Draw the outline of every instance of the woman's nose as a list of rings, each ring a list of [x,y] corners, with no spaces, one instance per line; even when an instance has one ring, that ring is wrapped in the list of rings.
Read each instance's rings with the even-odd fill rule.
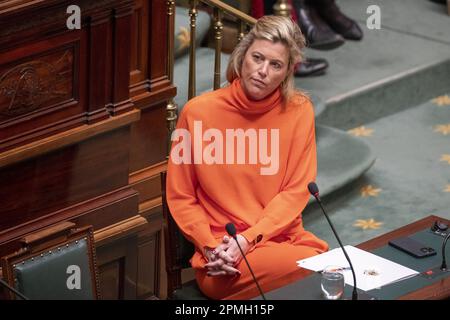
[[[258,71],[261,77],[263,77],[267,76],[268,69],[269,65],[269,63],[265,63],[267,62],[261,64],[259,69]]]

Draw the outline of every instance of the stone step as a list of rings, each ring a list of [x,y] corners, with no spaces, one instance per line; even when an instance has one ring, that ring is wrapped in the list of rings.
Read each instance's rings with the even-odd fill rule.
[[[320,125],[316,125],[316,137],[318,161],[318,170],[317,183],[322,197],[327,195],[350,183],[359,177],[373,165],[375,161],[375,157],[367,143],[360,139],[349,135],[347,132],[337,129]],[[311,198],[310,203],[315,199]]]
[[[330,66],[325,75],[319,77],[301,78],[296,79],[296,85],[320,97],[325,103],[326,109],[317,119],[318,123],[343,129],[350,129],[420,104],[447,91],[450,85],[450,20],[442,6],[426,0],[415,1],[407,0],[390,1],[374,0],[347,0],[338,2],[342,11],[359,22],[364,34],[363,41],[347,41],[343,46],[331,51],[321,51],[307,50],[306,55],[310,57],[321,57],[328,60]],[[369,5],[379,5],[381,12],[381,29],[369,30],[366,25],[368,15],[366,11]]]
[[[450,215],[449,197],[450,188],[449,135],[447,126],[450,125],[450,104],[446,98],[441,100],[433,100],[367,124],[365,126],[373,131],[371,136],[362,138],[376,156],[376,163],[358,179],[325,198],[322,197],[322,201],[344,244],[357,244],[395,229],[431,214],[449,219]],[[338,245],[319,207],[311,204],[303,213],[305,228],[328,242],[332,249]],[[354,226],[359,221],[368,225]],[[450,91],[445,96],[450,96]]]

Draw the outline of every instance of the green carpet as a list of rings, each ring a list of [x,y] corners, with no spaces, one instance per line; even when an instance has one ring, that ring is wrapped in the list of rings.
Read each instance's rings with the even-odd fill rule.
[[[355,245],[362,242],[432,214],[450,219],[450,94],[435,100],[367,124],[356,132],[371,148],[377,159],[372,167],[356,181],[323,199],[326,208],[339,233],[343,243]],[[316,205],[311,205],[303,213],[305,227],[330,243],[330,247],[336,247],[337,243],[323,215]]]
[[[349,135],[344,131],[338,129],[317,125],[316,126],[317,154],[318,169],[317,182],[321,187],[321,191],[322,197],[350,183],[359,177],[372,166],[375,160],[375,155],[365,141]],[[311,196],[310,202],[315,201]]]
[[[362,23],[365,22],[368,16],[366,10],[369,5],[379,5],[381,12],[381,16],[382,28],[388,29],[402,33],[408,33],[414,36],[433,41],[450,44],[450,35],[448,31],[450,17],[447,14],[447,9],[445,5],[438,4],[428,0],[395,0],[391,1],[379,0],[338,0],[337,3],[341,5],[345,13]]]
[[[329,68],[324,76],[295,79],[297,86],[315,94],[325,101],[327,108],[318,118],[321,124],[344,129],[355,127],[425,102],[433,97],[448,91],[450,87],[450,16],[446,15],[445,6],[433,3],[428,0],[397,0],[393,1],[375,0],[342,0],[337,2],[344,13],[357,20],[364,33],[363,41],[348,41],[342,46],[334,50],[328,51],[307,50],[306,55],[310,57],[323,57],[329,61]],[[368,5],[379,5],[381,12],[381,30],[371,30],[366,27],[367,11]]]
[[[326,109],[317,119],[317,123],[346,130],[365,126],[351,132],[368,145],[376,158],[375,164],[361,177],[328,195],[323,200],[326,208],[339,233],[344,244],[357,244],[432,214],[450,219],[450,98],[444,94],[450,90],[450,17],[446,15],[445,7],[426,0],[400,0],[396,1],[366,0],[343,0],[337,1],[342,11],[358,21],[364,32],[364,39],[359,42],[348,41],[340,48],[328,52],[308,50],[307,56],[325,57],[331,64],[326,76],[296,79],[296,85],[316,94],[325,101]],[[308,205],[303,215],[305,227],[330,243],[332,249],[338,244],[317,204]],[[369,30],[365,25],[367,7],[373,4],[379,5],[381,10],[381,30]],[[351,148],[340,152],[353,153]],[[440,100],[430,101],[440,95]]]

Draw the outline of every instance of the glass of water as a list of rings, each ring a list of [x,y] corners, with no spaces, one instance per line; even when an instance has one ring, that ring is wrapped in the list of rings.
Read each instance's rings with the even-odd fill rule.
[[[328,266],[322,271],[321,284],[321,289],[326,300],[338,300],[343,296],[345,284],[344,277],[344,273],[343,268],[336,266]]]

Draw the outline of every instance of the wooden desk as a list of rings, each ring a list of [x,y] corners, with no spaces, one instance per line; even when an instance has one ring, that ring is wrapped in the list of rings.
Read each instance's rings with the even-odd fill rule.
[[[281,299],[310,300],[322,299],[320,291],[320,278],[315,272],[310,276],[281,288],[279,288],[265,294],[268,299],[277,300]],[[408,236],[428,229],[433,225],[434,221],[439,220],[450,225],[450,221],[433,215],[427,217],[363,243],[356,247],[368,251],[372,251],[376,249],[385,248],[389,241],[392,239],[404,236]],[[422,287],[406,294],[395,298],[401,300],[427,300],[450,299],[450,276],[437,280],[433,284]],[[366,300],[371,298],[371,292],[365,292],[358,290],[360,299]],[[346,287],[345,297],[351,296],[351,287]],[[441,255],[440,246],[438,252],[439,260]],[[446,257],[448,261],[450,257]]]
[[[450,221],[446,219],[432,215],[405,226],[358,245],[358,248],[368,251],[387,245],[390,240],[396,238],[410,235],[417,232],[431,227],[436,220],[442,221],[450,225]],[[450,277],[447,277],[431,285],[400,297],[399,300],[426,300],[431,299],[435,300],[450,299]],[[438,255],[441,255],[441,251],[438,249]],[[450,258],[450,257],[447,257],[447,262]]]

